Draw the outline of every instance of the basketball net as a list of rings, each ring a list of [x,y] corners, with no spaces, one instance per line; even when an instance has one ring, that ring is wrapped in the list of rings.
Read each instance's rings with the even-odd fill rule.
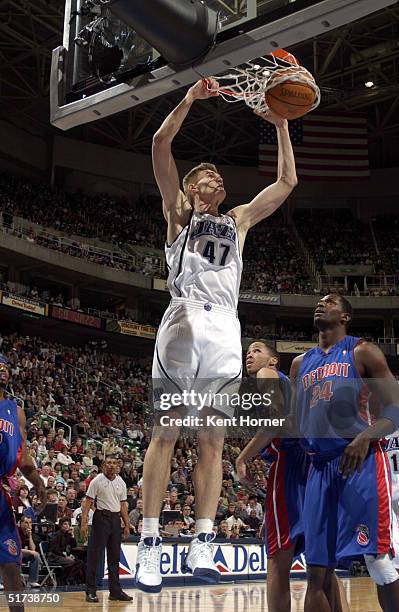
[[[283,49],[279,49],[255,60],[234,68],[228,73],[213,77],[219,84],[219,89],[208,86],[208,91],[217,91],[225,101],[230,103],[242,101],[255,112],[266,112],[268,108],[265,95],[269,90],[288,81],[308,85],[315,91],[315,101],[309,111],[314,110],[320,103],[320,90],[311,74],[307,69],[300,65],[295,57]]]

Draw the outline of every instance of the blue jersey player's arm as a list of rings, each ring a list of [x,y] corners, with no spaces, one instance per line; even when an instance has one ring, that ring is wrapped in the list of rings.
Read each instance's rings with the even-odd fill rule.
[[[298,428],[299,428],[297,415],[296,394],[297,380],[302,363],[305,353],[304,353],[294,358],[291,364],[289,376],[291,384],[291,426],[297,433],[299,436]]]
[[[259,427],[255,435],[244,448],[236,460],[236,472],[239,479],[243,484],[251,482],[247,469],[248,462],[256,456],[263,449],[269,445],[276,436],[277,431],[272,431],[263,427]],[[278,412],[282,413],[284,401],[283,394],[276,387],[276,383],[279,379],[279,375],[275,369],[265,367],[260,369],[257,373],[257,385],[261,394],[267,393],[272,390],[274,395],[273,399],[274,409],[278,408]]]
[[[23,440],[22,445],[21,453],[18,465],[19,469],[25,478],[33,485],[36,490],[39,501],[40,499],[40,505],[35,509],[39,515],[44,509],[47,499],[46,489],[44,483],[39,474],[27,449],[26,442],[26,421],[24,412],[20,406],[18,406],[18,419],[20,431]]]
[[[371,440],[378,440],[392,433],[399,428],[399,386],[389,368],[385,357],[381,351],[374,343],[364,342],[355,346],[354,353],[355,365],[360,375],[365,381],[369,389],[378,400],[382,407],[380,417],[375,424],[371,425],[358,435],[346,448],[342,456],[340,467],[342,473],[347,477],[356,471],[360,472],[368,451]]]

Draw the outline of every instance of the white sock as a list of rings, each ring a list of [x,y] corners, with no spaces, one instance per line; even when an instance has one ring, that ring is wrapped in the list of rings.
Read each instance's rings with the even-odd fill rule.
[[[212,533],[213,529],[214,521],[210,519],[206,518],[200,518],[202,519],[197,519],[195,523],[195,536],[197,536],[201,533]]]
[[[143,524],[141,536],[141,540],[148,537],[159,537],[159,517],[151,518],[147,518],[143,517]]]

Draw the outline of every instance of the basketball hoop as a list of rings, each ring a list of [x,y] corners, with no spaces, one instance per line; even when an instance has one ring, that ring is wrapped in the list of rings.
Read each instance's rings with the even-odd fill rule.
[[[309,110],[314,110],[320,103],[320,90],[310,72],[299,64],[298,60],[291,54],[282,48],[264,56],[235,68],[230,72],[213,78],[219,83],[219,89],[207,87],[211,91],[218,91],[220,96],[228,103],[242,101],[255,112],[266,112],[268,109],[265,95],[271,89],[288,81],[309,85],[315,93],[315,100]]]

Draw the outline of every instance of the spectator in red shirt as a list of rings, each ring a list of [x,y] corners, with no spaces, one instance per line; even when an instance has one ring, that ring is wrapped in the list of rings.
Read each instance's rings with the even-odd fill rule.
[[[84,453],[84,449],[83,447],[82,440],[79,436],[76,440],[75,444],[76,446],[76,454],[81,455]]]

